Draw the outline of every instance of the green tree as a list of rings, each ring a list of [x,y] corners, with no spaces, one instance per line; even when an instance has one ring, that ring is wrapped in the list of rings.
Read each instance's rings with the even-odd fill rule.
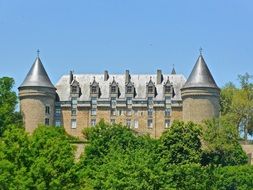
[[[31,188],[42,189],[75,189],[77,185],[77,179],[74,168],[74,147],[70,143],[67,136],[62,128],[51,127],[45,126],[41,126],[36,129],[31,137],[30,144],[30,149],[32,156],[32,162],[30,168],[29,174],[32,178],[33,184]]]
[[[21,115],[17,112],[15,111],[17,103],[17,98],[16,94],[12,89],[14,84],[14,80],[11,78],[7,77],[4,77],[0,78],[0,135],[1,137],[4,131],[9,125],[13,125],[13,124],[17,125],[21,125],[22,124],[22,120]]]
[[[33,183],[29,177],[29,169],[32,159],[29,148],[29,139],[23,128],[18,127],[14,126],[10,126],[4,131],[3,135],[0,139],[0,189],[27,189]]]
[[[239,143],[238,135],[237,131],[232,122],[223,116],[219,119],[215,119],[206,121],[203,126],[202,141],[203,139],[203,147],[202,164],[206,165],[210,164],[226,166],[231,165],[236,165],[243,164],[247,163],[247,157],[240,144]]]
[[[214,172],[214,177],[213,179],[215,182],[212,187],[212,189],[217,190],[248,190],[253,188],[253,166],[246,165],[244,166],[235,166],[219,167],[215,169],[214,168],[213,174]]]
[[[244,139],[247,140],[247,138],[248,134],[252,135],[253,133],[253,85],[250,81],[253,77],[247,73],[243,74],[245,75],[240,75],[238,76],[240,83],[240,88],[236,88],[232,83],[227,84],[221,91],[221,102],[220,100],[221,107],[221,111],[222,115],[229,117],[234,123],[238,130],[238,132],[239,132],[241,128],[244,134]]]
[[[159,185],[159,179],[154,170],[157,156],[156,156],[155,152],[157,145],[157,141],[146,136],[139,136],[130,129],[124,126],[118,125],[109,125],[102,121],[95,127],[91,128],[85,130],[85,135],[89,143],[86,147],[84,156],[78,164],[78,171],[82,190],[83,189],[156,189]]]
[[[185,123],[181,121],[174,121],[172,125],[168,130],[163,133],[160,139],[160,143],[159,150],[160,158],[162,162],[165,166],[166,167],[171,164],[179,164],[198,163],[200,162],[201,152],[201,142],[200,138],[201,132],[199,126],[191,122]]]

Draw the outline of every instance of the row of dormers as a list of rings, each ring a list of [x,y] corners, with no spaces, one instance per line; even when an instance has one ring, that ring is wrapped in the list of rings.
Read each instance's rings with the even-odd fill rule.
[[[70,84],[70,94],[71,96],[80,97],[82,93],[82,89],[80,87],[79,83],[73,75],[71,72],[70,80],[72,81]],[[110,84],[109,88],[110,96],[112,97],[116,97],[118,98],[121,94],[119,86],[114,77],[113,76],[113,80]],[[135,87],[133,82],[131,82],[131,78],[130,78],[126,81],[128,81],[125,85],[125,93],[126,97],[134,97],[137,95],[136,92]],[[150,79],[148,83],[146,83],[146,93],[147,97],[155,97],[157,96],[157,92],[155,84],[152,80],[151,76]],[[94,77],[93,81],[90,85],[90,97],[98,97],[98,99],[101,95],[99,84]],[[163,91],[164,95],[169,95],[174,96],[174,90],[172,84],[169,79],[169,76],[163,86]]]

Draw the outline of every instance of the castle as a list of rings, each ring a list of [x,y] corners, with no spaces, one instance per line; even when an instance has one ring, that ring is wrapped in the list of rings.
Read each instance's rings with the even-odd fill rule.
[[[140,133],[147,134],[155,138],[159,137],[170,125],[175,119],[199,123],[203,120],[219,116],[219,102],[220,90],[214,80],[201,53],[187,81],[183,75],[176,73],[174,67],[171,74],[163,74],[161,70],[157,70],[156,75],[131,74],[127,69],[124,74],[111,74],[106,71],[102,74],[75,74],[71,71],[68,75],[63,75],[54,87],[44,68],[39,56],[35,60],[23,83],[19,87],[20,108],[23,115],[26,131],[32,133],[36,127],[40,124],[59,126],[63,126],[68,134],[78,137],[82,137],[82,132],[84,128],[95,126],[98,121],[102,119],[110,123],[121,123],[131,128]]]

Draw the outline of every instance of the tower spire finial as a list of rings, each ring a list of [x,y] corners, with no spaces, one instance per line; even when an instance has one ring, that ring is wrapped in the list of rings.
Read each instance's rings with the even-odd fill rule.
[[[201,56],[202,54],[202,52],[203,50],[201,46],[199,50],[200,54]]]
[[[41,50],[37,49],[37,57],[39,57],[40,51]]]

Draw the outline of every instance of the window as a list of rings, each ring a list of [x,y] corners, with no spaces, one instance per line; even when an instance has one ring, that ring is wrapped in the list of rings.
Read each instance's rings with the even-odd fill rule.
[[[132,93],[132,86],[127,86],[127,93]]]
[[[116,109],[112,109],[111,111],[111,115],[114,116],[116,116]]]
[[[130,119],[126,119],[126,126],[130,128],[131,126],[131,120]]]
[[[133,98],[129,97],[127,99],[127,104],[132,104],[132,99]]]
[[[77,93],[77,86],[72,86],[71,91],[73,93]]]
[[[71,119],[71,128],[74,129],[76,128],[76,119]]]
[[[171,97],[170,96],[166,96],[165,99],[165,103],[167,104],[171,103]]]
[[[111,124],[115,124],[115,122],[116,124],[115,119],[111,119]]]
[[[91,103],[92,105],[96,105],[97,103],[97,98],[91,98]]]
[[[112,107],[116,107],[117,101],[116,103],[116,98],[111,98],[111,103]]]
[[[75,116],[77,112],[75,111],[77,110],[72,108],[71,113],[72,116]]]
[[[151,94],[153,93],[153,86],[148,86],[148,93]]]
[[[116,93],[116,86],[111,86],[111,93]]]
[[[153,104],[153,98],[152,97],[148,97],[148,102],[149,106],[151,104]]]
[[[60,114],[61,116],[61,109],[60,108],[56,108],[55,110],[55,114],[59,116]]]
[[[148,109],[148,116],[152,117],[153,115],[153,109]]]
[[[170,109],[165,109],[165,116],[170,116]]]
[[[91,109],[91,115],[94,116],[96,115],[96,109]]]
[[[50,108],[51,107],[47,106],[45,108],[45,114],[50,114]]]
[[[136,130],[139,126],[138,125],[138,120],[134,120],[134,127]]]
[[[118,110],[118,116],[123,115],[123,111],[122,110]]]
[[[49,118],[45,118],[45,125],[49,125]]]
[[[91,119],[91,126],[95,126],[96,124],[96,119]]]
[[[132,112],[131,108],[130,110],[129,108],[127,111],[127,116],[131,116]]]
[[[96,92],[97,94],[97,87],[96,86],[92,86],[91,89],[91,93],[95,94]]]
[[[153,128],[153,120],[152,119],[148,119],[147,124],[148,124],[148,128],[151,128],[149,129]]]
[[[77,98],[72,98],[72,105],[77,105]]]
[[[171,89],[171,86],[165,86],[165,93],[170,93]]]
[[[61,126],[61,121],[60,120],[56,120],[55,123],[56,128],[57,127]]]
[[[165,120],[164,126],[165,128],[169,128],[170,124],[170,120]]]

